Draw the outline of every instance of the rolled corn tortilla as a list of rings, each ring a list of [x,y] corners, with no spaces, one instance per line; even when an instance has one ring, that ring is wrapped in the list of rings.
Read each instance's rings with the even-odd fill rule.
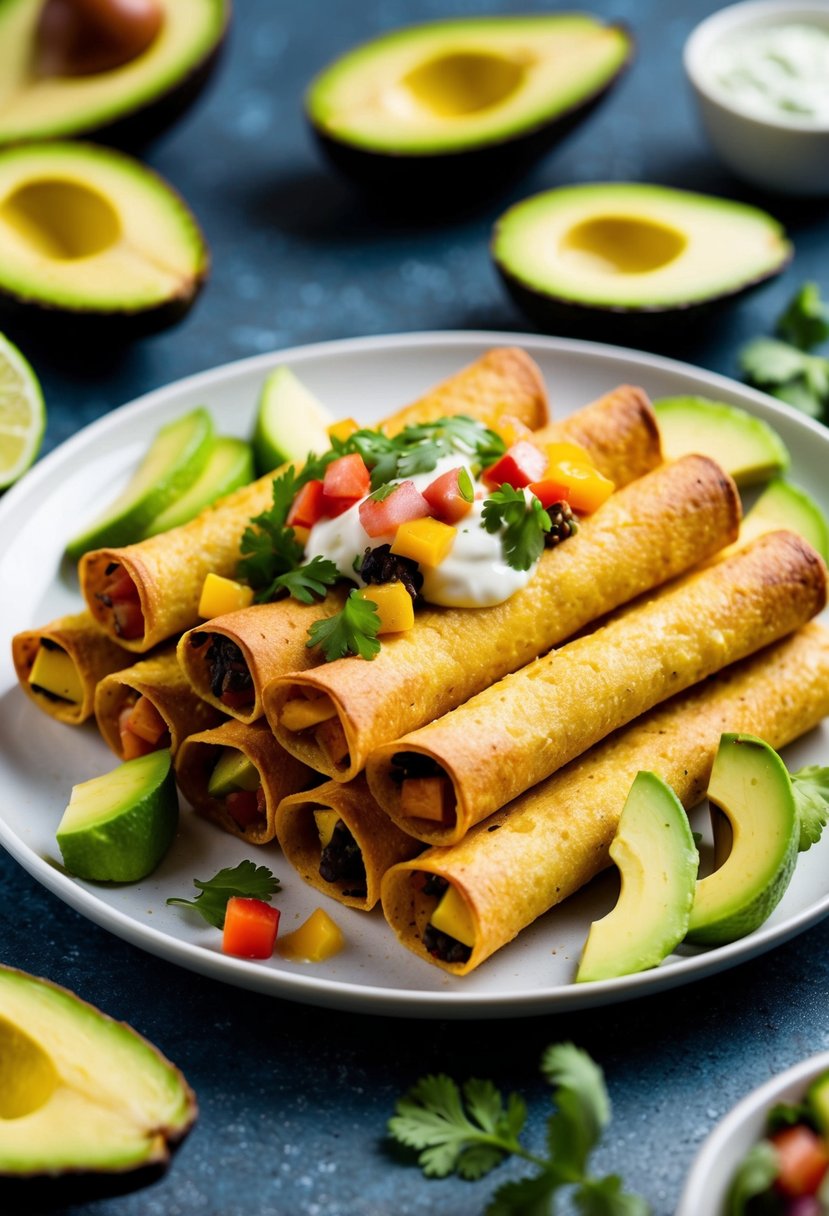
[[[157,746],[169,746],[174,755],[183,740],[189,735],[218,725],[224,715],[196,695],[179,665],[174,646],[168,648],[107,676],[97,686],[94,705],[97,724],[104,741],[119,758],[124,759],[119,720],[122,711],[142,697],[146,698],[166,725],[166,736]]]
[[[307,630],[313,621],[340,610],[346,593],[342,590],[329,593],[322,605],[305,606],[291,600],[256,606],[214,618],[208,624],[185,633],[179,643],[179,659],[193,686],[204,699],[241,721],[254,721],[264,713],[262,694],[268,683],[277,676],[320,666],[320,654],[306,647]],[[601,471],[619,485],[626,485],[657,465],[661,458],[658,432],[650,402],[641,389],[623,385],[558,424],[553,424],[533,434],[536,444],[559,441],[579,442],[601,466]],[[230,705],[213,684],[218,661],[222,664],[234,658],[247,677],[242,682],[249,695]],[[301,757],[330,775],[340,777],[328,765],[326,756],[321,753],[317,758]],[[416,631],[432,618],[428,610],[418,613]],[[236,646],[237,652],[227,649],[226,641]],[[353,775],[359,770],[353,763],[348,772]],[[217,648],[213,646],[213,638],[220,639]]]
[[[736,537],[741,506],[733,482],[712,460],[698,455],[659,467],[614,494],[563,543],[544,553],[530,582],[504,603],[487,609],[426,609],[410,632],[384,638],[380,653],[370,662],[342,659],[296,675],[285,675],[268,686],[264,699],[266,715],[281,742],[313,767],[335,779],[348,780],[361,770],[372,751],[443,715],[608,612],[691,568]],[[334,718],[316,727],[290,731],[285,721],[286,707],[306,696],[327,696]],[[340,762],[326,754],[329,723],[337,725],[346,742]]]
[[[99,681],[110,673],[127,666],[134,660],[131,653],[108,637],[95,622],[88,611],[57,618],[41,628],[22,631],[12,638],[12,657],[17,677],[23,690],[41,710],[57,720],[70,725],[80,725],[93,714],[95,689]],[[73,696],[57,695],[31,682],[32,673],[41,648],[62,651],[69,660],[67,692]]]
[[[493,685],[447,715],[380,748],[369,757],[366,774],[374,797],[402,829],[430,844],[448,845],[458,842],[472,826],[655,705],[796,630],[825,607],[827,574],[823,560],[805,540],[788,531],[768,533],[742,550],[625,611],[599,629],[534,662]]]
[[[197,624],[199,599],[206,574],[234,577],[240,555],[239,546],[243,532],[253,516],[267,510],[272,504],[272,481],[278,470],[221,499],[187,524],[126,547],[94,550],[83,556],[79,568],[82,593],[94,618],[110,636],[116,637],[114,616],[102,593],[113,570],[120,568],[127,574],[137,592],[144,627],[140,637],[120,639],[126,648],[140,654],[166,639]],[[385,426],[393,432],[412,421],[424,421],[439,416],[464,413],[488,422],[503,414],[516,416],[533,430],[547,422],[547,399],[540,372],[532,359],[517,348],[495,348],[432,390],[420,400],[386,420]]]
[[[181,792],[197,813],[211,821],[224,830],[252,844],[264,844],[274,839],[278,804],[288,795],[304,789],[315,780],[316,774],[281,748],[264,722],[249,725],[229,720],[214,728],[193,734],[183,741],[175,758],[175,774]],[[242,822],[232,814],[226,797],[213,797],[207,789],[216,764],[226,748],[233,748],[249,759],[259,773],[262,798],[256,815]]]
[[[348,906],[364,910],[373,909],[380,897],[380,886],[383,875],[391,866],[415,856],[424,846],[392,823],[375,801],[362,775],[350,783],[327,782],[310,790],[285,797],[277,809],[275,828],[277,839],[287,860],[312,887]],[[333,831],[330,843],[323,849],[321,831],[314,813],[321,813],[321,823]]]
[[[419,956],[457,975],[467,974],[553,906],[578,890],[609,863],[608,851],[633,780],[640,770],[652,770],[673,788],[687,809],[695,805],[704,794],[722,732],[751,732],[778,749],[815,727],[829,712],[829,631],[813,623],[764,651],[729,668],[630,724],[474,828],[457,845],[431,848],[414,860],[392,867],[382,880],[383,911],[400,942]],[[474,944],[456,962],[444,962],[429,949],[451,953],[427,928],[441,893],[424,894],[422,876],[435,876],[455,889],[474,926]]]

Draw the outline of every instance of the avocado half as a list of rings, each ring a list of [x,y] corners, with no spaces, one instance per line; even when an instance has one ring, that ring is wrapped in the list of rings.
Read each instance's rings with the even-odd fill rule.
[[[24,306],[30,319],[88,320],[126,335],[157,330],[180,319],[193,303],[210,266],[207,248],[196,219],[168,184],[138,161],[115,150],[79,143],[34,144],[0,151],[0,303],[10,315]]]
[[[616,335],[635,337],[668,331],[712,307],[764,282],[787,266],[793,250],[781,225],[763,210],[739,202],[655,185],[634,183],[599,183],[553,189],[522,201],[505,212],[495,224],[491,250],[496,267],[514,300],[541,328],[553,332],[585,332],[604,337],[610,328]]]
[[[158,0],[163,10],[163,22],[159,34],[142,54],[120,67],[87,75],[65,76],[40,76],[36,69],[37,30],[44,0],[2,0],[0,7],[0,146],[38,140],[91,135],[106,141],[132,143],[145,141],[169,125],[194,101],[209,78],[224,41],[230,17],[230,0]]]
[[[323,149],[335,166],[362,185],[396,197],[414,189],[423,208],[451,204],[459,193],[467,201],[472,190],[488,194],[510,186],[514,175],[548,150],[593,108],[614,84],[632,56],[633,39],[621,25],[605,24],[588,14],[566,13],[534,16],[495,16],[441,21],[395,31],[358,46],[325,68],[310,85],[305,98],[306,114]]]

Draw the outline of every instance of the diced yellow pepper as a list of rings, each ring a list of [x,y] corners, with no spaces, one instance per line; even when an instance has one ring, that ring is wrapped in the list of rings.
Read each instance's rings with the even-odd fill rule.
[[[292,526],[297,542],[304,547],[306,546],[310,535],[310,529],[301,525],[295,524]]]
[[[332,440],[338,440],[343,442],[360,429],[359,424],[352,418],[345,418],[331,425],[327,428],[327,433]]]
[[[299,928],[279,939],[277,943],[277,951],[282,957],[296,961],[322,962],[340,951],[345,943],[344,935],[339,927],[322,908],[317,908]]]
[[[286,730],[297,732],[331,719],[335,716],[336,710],[334,704],[328,696],[321,695],[311,699],[300,697],[286,702],[282,709],[280,716],[280,723]]]
[[[509,415],[502,415],[492,424],[492,428],[504,442],[507,448],[522,440],[531,440],[533,431],[519,418]]]
[[[398,527],[391,549],[394,554],[412,559],[421,564],[431,567],[436,567],[445,559],[452,547],[457,532],[456,528],[430,517],[405,522]]]
[[[79,705],[83,701],[84,693],[83,686],[75,664],[67,652],[61,648],[51,649],[41,645],[37,651],[29,678],[30,685],[35,685],[56,696]]]
[[[602,475],[597,469],[566,460],[561,461],[548,467],[545,478],[562,484],[567,487],[567,501],[576,512],[593,513],[606,501],[615,489],[614,483]]]
[[[448,778],[439,776],[406,778],[401,785],[401,812],[404,816],[425,819],[441,823],[447,821],[454,801],[454,791]]]
[[[375,604],[380,623],[378,634],[382,634],[402,632],[412,628],[414,624],[414,610],[412,598],[402,582],[396,581],[390,583],[376,584],[360,589],[358,593],[360,597]]]
[[[209,619],[247,607],[253,603],[254,595],[254,588],[211,572],[205,577],[198,608],[198,615],[205,619]]]
[[[341,820],[338,812],[333,809],[321,808],[313,811],[314,817],[319,837],[321,849],[325,849],[330,842],[337,824]]]
[[[561,461],[567,461],[590,468],[594,467],[592,458],[586,449],[574,442],[554,442],[543,446],[551,466]]]
[[[474,921],[468,905],[455,887],[450,884],[431,915],[430,922],[433,927],[469,947],[474,948],[476,941],[476,933]]]

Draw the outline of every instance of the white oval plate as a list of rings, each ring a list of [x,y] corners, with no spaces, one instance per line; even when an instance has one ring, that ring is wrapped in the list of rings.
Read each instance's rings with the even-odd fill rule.
[[[682,1194],[676,1216],[699,1216],[703,1212],[711,1216],[726,1216],[726,1201],[735,1172],[747,1153],[765,1134],[766,1117],[771,1107],[780,1102],[796,1103],[802,1099],[810,1083],[823,1073],[829,1071],[829,1052],[824,1052],[797,1064],[751,1092],[721,1120],[703,1144],[694,1162]]]
[[[172,962],[234,984],[300,1001],[351,1010],[415,1017],[499,1017],[608,1004],[691,981],[748,959],[804,930],[829,912],[829,838],[803,856],[783,902],[759,932],[721,949],[673,956],[656,971],[578,987],[572,981],[589,923],[612,903],[612,881],[605,877],[547,915],[468,978],[451,977],[398,946],[379,909],[368,915],[345,909],[306,887],[272,846],[256,852],[256,859],[271,866],[281,880],[282,932],[290,930],[323,901],[343,928],[348,948],[323,965],[247,961],[221,954],[219,934],[186,910],[164,904],[169,895],[193,897],[193,878],[207,879],[223,866],[235,864],[254,850],[184,811],[177,841],[158,871],[138,885],[111,887],[77,882],[57,869],[54,833],[73,784],[113,768],[113,757],[90,724],[75,730],[56,724],[37,710],[16,685],[7,644],[13,633],[81,606],[74,570],[62,558],[64,543],[118,490],[158,425],[200,404],[208,404],[221,432],[249,435],[263,375],[276,363],[286,361],[336,414],[374,422],[496,344],[521,345],[538,361],[546,377],[556,417],[561,417],[624,381],[642,384],[652,397],[695,392],[743,405],[773,424],[791,450],[794,478],[829,511],[829,432],[774,401],[725,378],[644,353],[595,344],[518,335],[481,332],[417,334],[324,343],[245,360],[180,381],[103,417],[43,459],[0,503],[0,842],[37,880],[78,911],[122,938]],[[790,768],[829,758],[829,734],[825,726],[786,751]]]

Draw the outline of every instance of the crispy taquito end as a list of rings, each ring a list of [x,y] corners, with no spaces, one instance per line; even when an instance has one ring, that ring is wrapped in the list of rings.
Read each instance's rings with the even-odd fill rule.
[[[341,610],[347,589],[335,587],[323,601],[307,605],[292,599],[257,605],[217,617],[184,634],[178,644],[179,661],[193,689],[206,702],[242,722],[254,722],[263,715],[263,692],[267,684],[278,675],[303,670],[320,662],[319,653],[308,646],[308,631],[313,622]]]
[[[371,662],[344,659],[275,680],[264,691],[265,712],[279,740],[312,767],[337,780],[349,780],[364,767],[371,752],[451,710],[615,608],[691,568],[737,537],[741,504],[734,484],[715,462],[703,456],[690,456],[660,467],[612,495],[594,515],[584,519],[577,533],[543,555],[529,583],[501,605],[480,609],[426,608],[419,612],[415,629],[383,639],[381,651]],[[312,699],[319,725],[302,726],[303,699]]]
[[[637,386],[621,385],[562,420],[550,424],[534,435],[534,442],[541,444],[559,442],[577,443],[587,452],[596,468],[619,488],[652,470],[662,461],[661,439],[656,415],[645,391]]]
[[[304,880],[316,889],[348,906],[369,911],[379,901],[382,876],[391,866],[414,857],[424,847],[392,823],[374,801],[363,776],[350,783],[327,782],[304,793],[293,794],[283,799],[276,813],[276,836],[286,858]]]
[[[315,780],[316,774],[281,748],[264,722],[248,725],[230,719],[216,728],[193,734],[183,741],[175,758],[176,779],[183,795],[198,814],[210,820],[224,830],[252,844],[268,843],[275,838],[277,807],[285,797],[305,788]],[[234,751],[249,762],[259,779],[253,789],[226,789],[211,793],[209,787],[217,765],[223,757],[228,757]],[[234,793],[253,795],[247,798],[233,797]],[[254,784],[243,779],[243,785]]]
[[[26,630],[15,635],[12,640],[12,657],[17,677],[23,690],[40,709],[57,720],[70,725],[80,725],[93,714],[95,689],[99,681],[110,673],[133,662],[133,656],[101,631],[87,611],[55,619],[41,628]],[[48,683],[50,687],[37,683],[38,675]],[[44,660],[50,655],[44,670]]]
[[[82,557],[79,569],[81,588],[90,612],[105,632],[135,653],[144,653],[163,640],[197,625],[201,589],[208,572],[233,578],[240,555],[240,540],[251,518],[272,506],[272,480],[281,470],[276,471],[224,497],[187,524],[129,546],[91,551]],[[533,361],[520,350],[495,348],[436,388],[413,405],[385,420],[393,429],[445,415],[466,414],[489,424],[504,415],[516,416],[533,430],[547,421],[547,402],[541,375]],[[129,614],[116,612],[109,589],[123,575],[126,581],[126,602],[130,607]],[[125,596],[124,586],[119,586],[119,595]]]
[[[553,906],[577,891],[609,863],[608,851],[633,780],[640,770],[654,771],[673,788],[687,809],[695,805],[704,794],[722,732],[751,732],[778,749],[815,727],[829,711],[829,631],[813,623],[764,651],[729,668],[630,724],[474,828],[457,845],[431,848],[412,861],[394,867],[383,877],[382,892],[383,911],[400,942],[419,956],[457,975],[467,974]],[[473,944],[466,945],[435,929],[430,922],[447,887],[453,887]]]
[[[769,533],[726,559],[684,579],[622,613],[597,630],[541,658],[491,686],[449,714],[376,750],[368,760],[367,777],[374,796],[399,826],[430,845],[454,845],[474,825],[624,725],[661,702],[794,631],[822,610],[826,603],[827,573],[822,559],[806,541],[791,532]]]
[[[132,732],[127,724],[131,716],[135,717],[141,739],[147,744],[146,751],[168,746],[174,755],[182,742],[188,735],[217,726],[224,716],[212,706],[205,703],[192,689],[178,662],[174,645],[103,678],[96,689],[94,707],[97,724],[104,741],[121,760],[134,757],[125,753],[123,730]],[[141,701],[145,702],[135,716],[134,711]],[[162,734],[155,733],[163,727]]]

